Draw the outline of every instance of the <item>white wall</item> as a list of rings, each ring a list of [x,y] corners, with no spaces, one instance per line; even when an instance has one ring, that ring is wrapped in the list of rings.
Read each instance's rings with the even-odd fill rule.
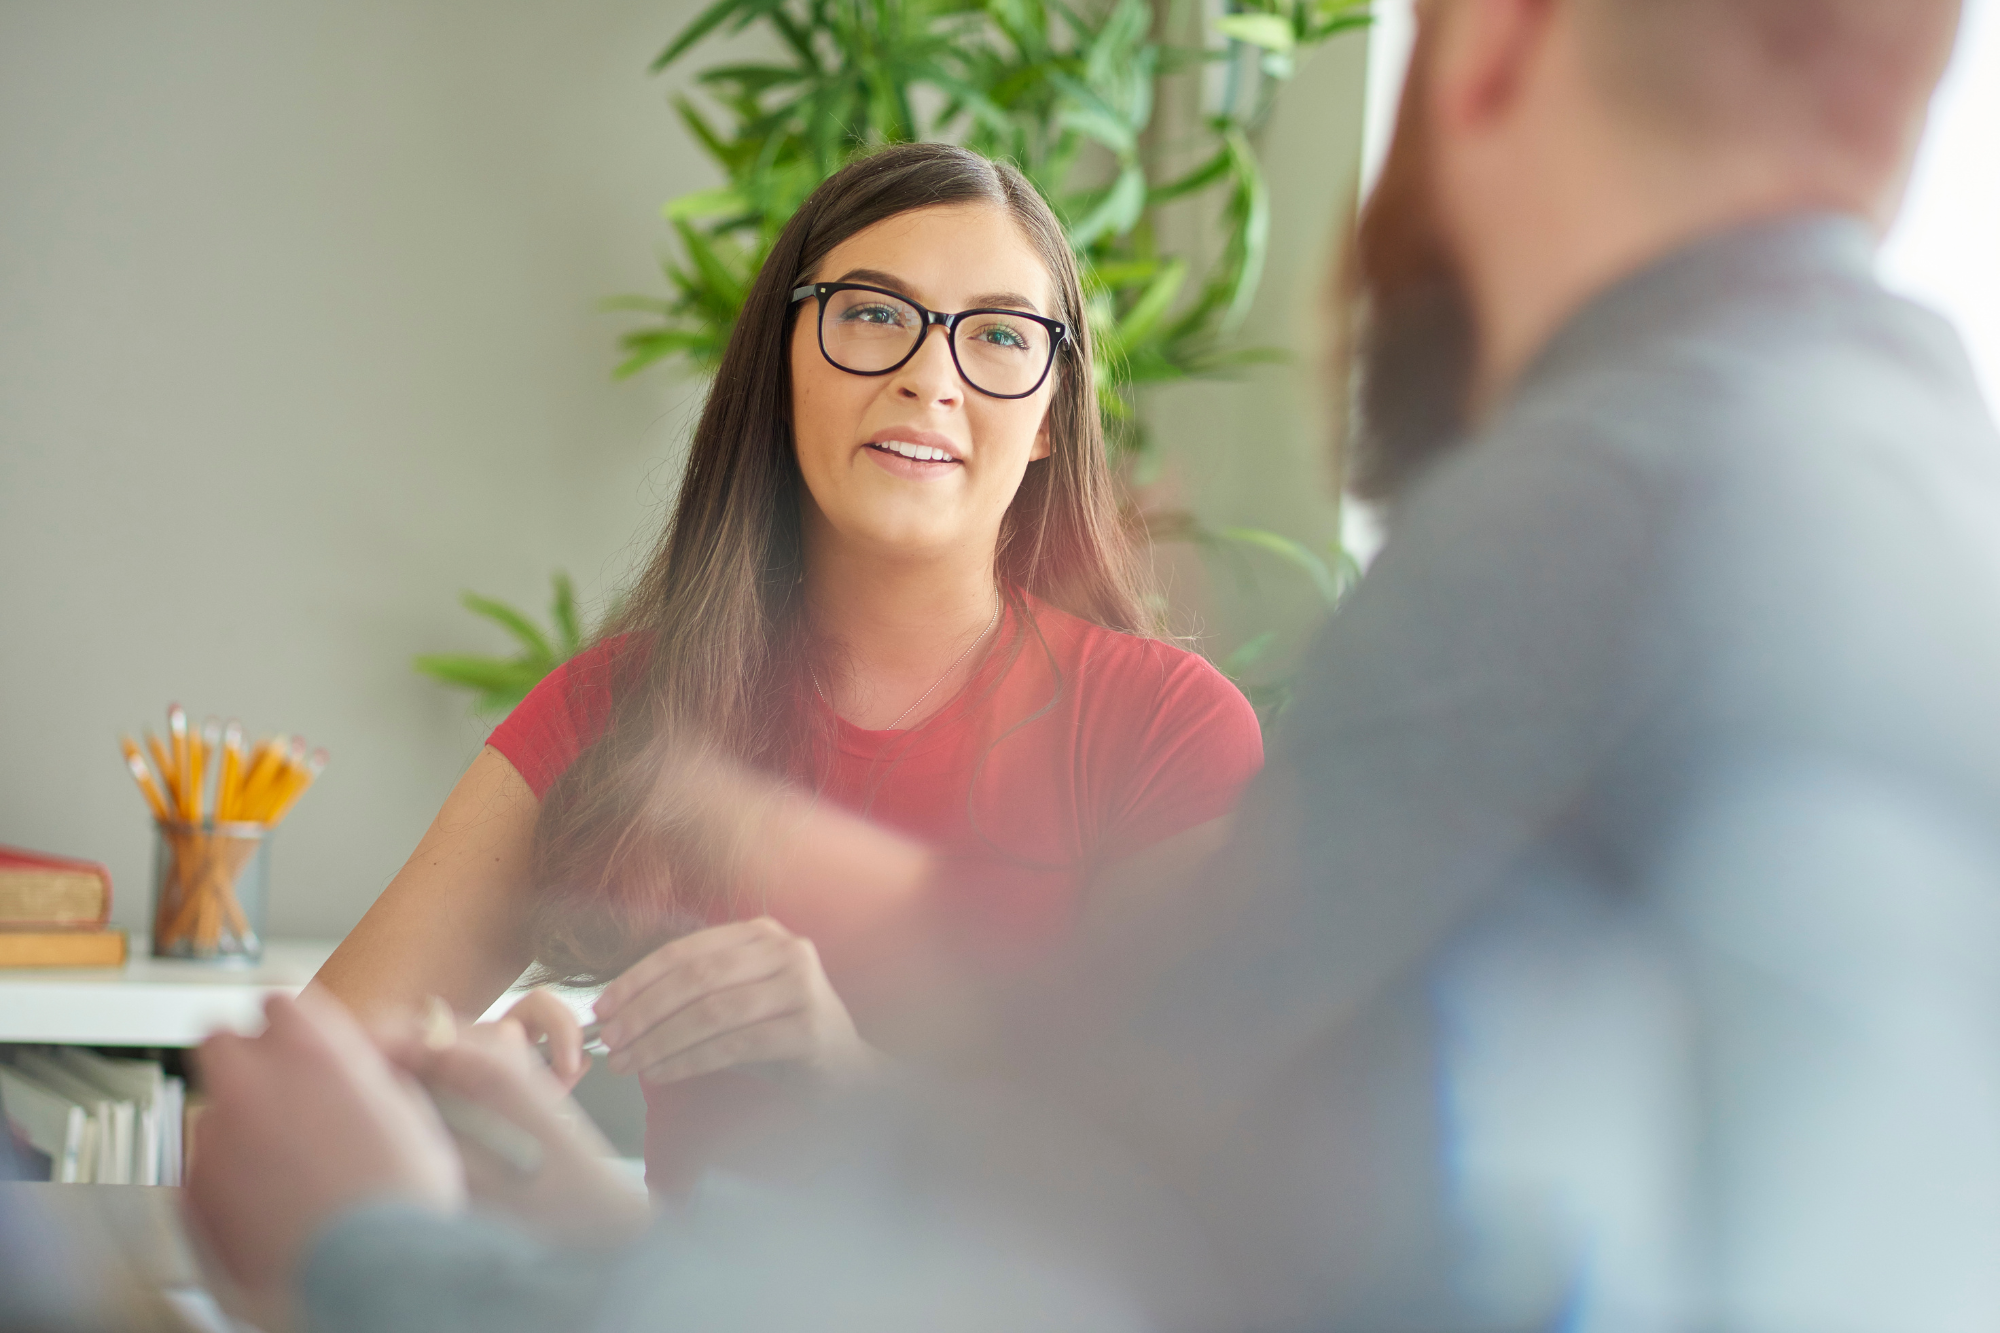
[[[167,702],[241,718],[251,730],[297,730],[332,750],[333,765],[282,830],[274,850],[272,929],[287,935],[343,933],[394,872],[485,733],[456,696],[411,673],[413,653],[503,646],[454,604],[463,587],[545,606],[547,570],[565,565],[592,596],[624,570],[633,537],[652,528],[660,462],[678,440],[687,392],[663,380],[613,385],[615,320],[593,309],[602,295],[652,288],[660,200],[711,183],[645,67],[691,7],[634,0],[573,4],[449,0],[310,3],[9,0],[0,16],[0,841],[104,859],[113,871],[119,923],[142,926],[149,889],[149,824],[114,747],[118,733],[160,723]]]

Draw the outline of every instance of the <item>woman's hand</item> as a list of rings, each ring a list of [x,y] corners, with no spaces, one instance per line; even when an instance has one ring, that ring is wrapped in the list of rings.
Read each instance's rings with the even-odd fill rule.
[[[647,1197],[628,1176],[612,1165],[613,1150],[572,1100],[511,1015],[499,1022],[459,1028],[445,1041],[435,1033],[386,1039],[385,1048],[392,1060],[437,1095],[450,1096],[485,1109],[533,1136],[540,1145],[540,1163],[527,1172],[474,1142],[461,1148],[465,1181],[474,1201],[506,1213],[526,1228],[556,1244],[570,1246],[613,1245],[630,1239],[650,1222]]]
[[[549,990],[537,988],[511,1007],[501,1021],[516,1023],[530,1045],[545,1040],[549,1070],[564,1092],[572,1090],[590,1068],[591,1058],[584,1048],[581,1026],[572,1010]]]
[[[862,1077],[880,1061],[877,1053],[861,1040],[846,1009],[828,982],[814,945],[768,917],[709,928],[668,943],[637,963],[607,987],[595,1006],[612,1069],[654,1084],[672,1083],[740,1065],[766,1063],[788,1064],[835,1083]]]

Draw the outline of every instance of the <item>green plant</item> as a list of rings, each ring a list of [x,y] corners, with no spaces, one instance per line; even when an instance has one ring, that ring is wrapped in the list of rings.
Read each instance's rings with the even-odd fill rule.
[[[1241,527],[1208,531],[1199,529],[1189,537],[1232,566],[1239,580],[1247,584],[1253,575],[1244,556],[1249,552],[1261,552],[1274,557],[1307,577],[1329,613],[1338,607],[1362,576],[1361,565],[1337,538],[1329,543],[1324,555],[1295,540],[1267,530]],[[1243,691],[1267,727],[1290,703],[1294,681],[1288,671],[1272,675],[1269,668],[1281,637],[1275,630],[1253,636],[1217,662],[1217,667]]]
[[[760,29],[777,54],[702,70],[694,82],[722,108],[719,120],[685,96],[675,101],[682,120],[725,177],[725,185],[674,199],[662,210],[680,245],[663,263],[670,295],[617,297],[610,305],[651,317],[624,336],[623,376],[672,357],[706,370],[719,358],[748,286],[780,228],[809,192],[853,155],[892,141],[950,140],[1017,163],[1055,207],[1085,267],[1099,368],[1099,397],[1114,448],[1138,458],[1148,444],[1134,411],[1134,392],[1147,385],[1218,373],[1273,354],[1235,342],[1261,277],[1268,245],[1269,201],[1252,139],[1300,50],[1369,22],[1366,0],[1250,0],[1212,25],[1225,45],[1178,45],[1157,33],[1176,24],[1146,0],[1111,0],[1083,10],[1058,0],[714,0],[654,60],[659,72],[715,34]],[[1160,80],[1219,62],[1227,69],[1216,101],[1185,134],[1153,125]],[[1207,202],[1214,207],[1221,242],[1204,265],[1161,248],[1163,211]]]
[[[572,583],[567,574],[559,571],[552,576],[553,594],[548,631],[524,614],[505,603],[467,591],[460,600],[467,609],[500,625],[520,644],[520,651],[509,657],[470,655],[420,655],[413,660],[414,669],[447,685],[473,692],[473,710],[488,714],[505,712],[521,701],[538,682],[578,651],[583,639]]]

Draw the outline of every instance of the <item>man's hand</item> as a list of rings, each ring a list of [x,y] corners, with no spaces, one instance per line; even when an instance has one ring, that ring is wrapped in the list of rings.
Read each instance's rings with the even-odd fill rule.
[[[538,1168],[525,1173],[473,1144],[464,1149],[465,1174],[475,1200],[510,1215],[526,1229],[564,1247],[610,1245],[634,1238],[652,1220],[646,1194],[610,1164],[614,1151],[577,1107],[511,1016],[496,1023],[460,1028],[449,1043],[413,1036],[384,1039],[391,1058],[440,1096],[453,1096],[487,1109],[534,1136],[543,1150]]]
[[[296,999],[275,995],[266,1000],[267,1029],[257,1037],[214,1034],[199,1049],[200,1070],[210,1103],[197,1123],[185,1206],[190,1223],[216,1260],[253,1300],[281,1297],[314,1234],[341,1212],[365,1202],[397,1198],[446,1212],[463,1205],[465,1186],[459,1156],[426,1095],[408,1076],[392,1068],[337,1000],[310,991]]]
[[[812,942],[768,918],[711,927],[671,942],[639,961],[606,988],[596,1005],[611,1069],[663,1085],[745,1064],[787,1063],[821,1079],[838,1082],[861,1076],[874,1067],[880,1057],[859,1036],[844,1004],[831,988]]]

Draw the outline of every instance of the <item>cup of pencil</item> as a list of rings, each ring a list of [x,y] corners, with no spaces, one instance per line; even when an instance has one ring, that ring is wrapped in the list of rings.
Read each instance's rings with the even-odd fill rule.
[[[166,741],[148,732],[144,751],[129,735],[121,740],[127,766],[151,810],[157,831],[154,867],[152,953],[155,957],[250,963],[261,958],[268,883],[271,834],[328,762],[324,749],[308,752],[302,737],[270,737],[246,749],[241,724],[211,718],[196,732],[180,705],[170,706]]]

